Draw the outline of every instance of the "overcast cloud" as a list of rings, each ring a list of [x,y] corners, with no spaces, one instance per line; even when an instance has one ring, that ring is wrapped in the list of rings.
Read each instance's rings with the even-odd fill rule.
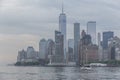
[[[37,51],[38,49],[38,44],[41,38],[50,38],[54,39],[54,32],[57,28],[58,31],[58,19],[59,15],[61,12],[61,6],[62,0],[0,0],[0,62],[15,62],[18,50],[20,50],[23,48],[25,48],[30,45],[34,46]],[[120,37],[119,33],[120,31],[120,4],[120,0],[65,0],[64,2],[65,12],[67,16],[67,32],[68,38],[73,38],[73,23],[76,22],[80,22],[81,24],[81,29],[86,29],[86,25],[88,21],[92,20],[97,22],[97,32],[108,31],[106,30],[111,30],[115,31],[115,35],[119,36]]]

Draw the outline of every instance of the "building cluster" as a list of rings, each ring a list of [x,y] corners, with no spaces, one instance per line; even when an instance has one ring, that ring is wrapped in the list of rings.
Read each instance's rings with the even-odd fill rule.
[[[72,62],[76,64],[77,65],[82,65],[94,62],[102,61],[115,60],[120,60],[120,39],[116,36],[114,36],[114,32],[110,31],[103,32],[102,36],[101,38],[101,33],[96,34],[96,21],[89,21],[87,24],[87,30],[81,30],[80,27],[80,23],[74,23],[74,39],[69,39],[67,40],[66,32],[66,28],[67,24],[66,15],[64,12],[63,8],[62,7],[62,12],[59,17],[59,30],[56,30],[55,33],[55,40],[50,39],[46,40],[44,39],[40,40],[39,45],[39,51],[35,51],[33,47],[29,47],[28,46],[27,51],[23,50],[18,52],[17,62],[34,62],[42,60],[47,61],[51,64],[58,64],[62,65],[65,64],[69,64],[69,62]]]
[[[42,39],[41,41],[40,39],[39,47],[39,51],[35,51],[33,47],[29,46],[27,49],[27,51],[23,50],[18,52],[17,61],[18,62],[23,62],[21,63],[28,62],[37,62],[41,60],[45,61],[49,61],[51,57],[51,55],[55,54],[55,46],[54,41],[50,39],[48,40]]]

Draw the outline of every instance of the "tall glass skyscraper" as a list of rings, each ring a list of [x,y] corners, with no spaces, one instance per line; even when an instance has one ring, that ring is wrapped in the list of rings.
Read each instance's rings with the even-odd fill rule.
[[[63,41],[64,36],[60,33],[62,32],[56,31],[55,32],[55,45],[56,43],[55,50],[55,55],[56,57],[55,62],[59,63],[63,63],[64,61],[64,50],[63,45],[64,47],[63,43],[64,39]]]
[[[66,60],[66,52],[67,46],[66,33],[66,14],[64,13],[63,6],[62,7],[62,12],[59,17],[59,30],[61,33],[62,35],[63,33],[64,39],[64,57]]]
[[[103,32],[103,49],[109,48],[108,47],[108,41],[111,37],[112,39],[114,35],[114,32],[110,31],[106,32]]]
[[[79,52],[78,48],[80,40],[80,23],[74,23],[74,51],[75,57],[76,65],[79,65]]]
[[[90,35],[92,39],[92,43],[95,44],[96,44],[96,21],[89,21],[87,24],[87,34],[89,34]]]

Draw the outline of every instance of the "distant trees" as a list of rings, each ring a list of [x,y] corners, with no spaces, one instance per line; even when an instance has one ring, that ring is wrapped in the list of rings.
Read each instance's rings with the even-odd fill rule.
[[[39,59],[38,61],[34,62],[17,62],[16,61],[15,66],[44,66],[49,63],[49,60],[47,60]]]

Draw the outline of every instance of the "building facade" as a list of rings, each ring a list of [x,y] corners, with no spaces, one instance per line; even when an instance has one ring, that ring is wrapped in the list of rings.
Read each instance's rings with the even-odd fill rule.
[[[39,47],[39,59],[44,59],[44,61],[47,57],[46,48],[47,41],[45,39],[41,39],[43,40],[40,40]]]
[[[108,56],[109,60],[120,60],[120,38],[119,38],[116,36],[114,37],[110,39],[109,38],[108,45],[109,55]]]
[[[114,36],[114,32],[110,31],[105,31],[107,32],[103,32],[103,39],[102,43],[103,53],[103,59],[104,61],[108,61],[109,59],[109,52],[108,43],[109,39],[113,38]]]
[[[109,39],[114,37],[114,32],[110,31],[106,32],[103,32],[103,49],[107,49],[108,47],[108,41]]]
[[[36,53],[33,47],[31,46],[30,45],[27,49],[27,59],[35,59],[36,57]]]
[[[92,43],[95,44],[96,44],[96,21],[89,21],[87,24],[87,34],[89,34],[90,35],[92,39]]]
[[[74,52],[76,65],[79,65],[79,48],[78,48],[80,40],[80,23],[74,23]]]
[[[55,43],[52,39],[48,39],[46,46],[46,52],[48,61],[49,59],[50,64],[52,64],[52,58],[55,58],[53,57],[55,54]]]
[[[89,45],[87,46],[86,47],[86,51],[85,49],[86,57],[86,63],[93,62],[91,63],[99,61],[98,48],[98,46],[94,45]]]
[[[99,61],[102,61],[103,59],[103,51],[101,43],[101,35],[102,34],[98,33],[98,51]]]
[[[34,48],[30,46],[27,48],[27,51],[23,50],[18,52],[17,61],[18,62],[24,63],[25,62],[37,62],[38,60],[37,56],[38,58],[38,52],[34,50]]]
[[[64,58],[66,59],[67,46],[66,33],[66,28],[67,24],[66,26],[67,21],[66,18],[66,14],[64,13],[63,6],[62,7],[62,12],[59,17],[59,30],[63,36],[64,37],[63,40],[64,38],[64,42],[63,45],[64,43],[63,49],[64,47]]]
[[[68,42],[68,61],[71,62],[75,61],[74,58],[75,60],[74,55],[74,39],[69,39]]]
[[[64,38],[63,34],[60,33],[62,32],[56,31],[55,32],[55,56],[54,54],[52,62],[55,63],[64,63],[65,62],[64,55]]]
[[[25,60],[26,58],[27,60],[27,52],[24,50],[20,51],[19,50],[17,58],[17,62],[24,62]]]

